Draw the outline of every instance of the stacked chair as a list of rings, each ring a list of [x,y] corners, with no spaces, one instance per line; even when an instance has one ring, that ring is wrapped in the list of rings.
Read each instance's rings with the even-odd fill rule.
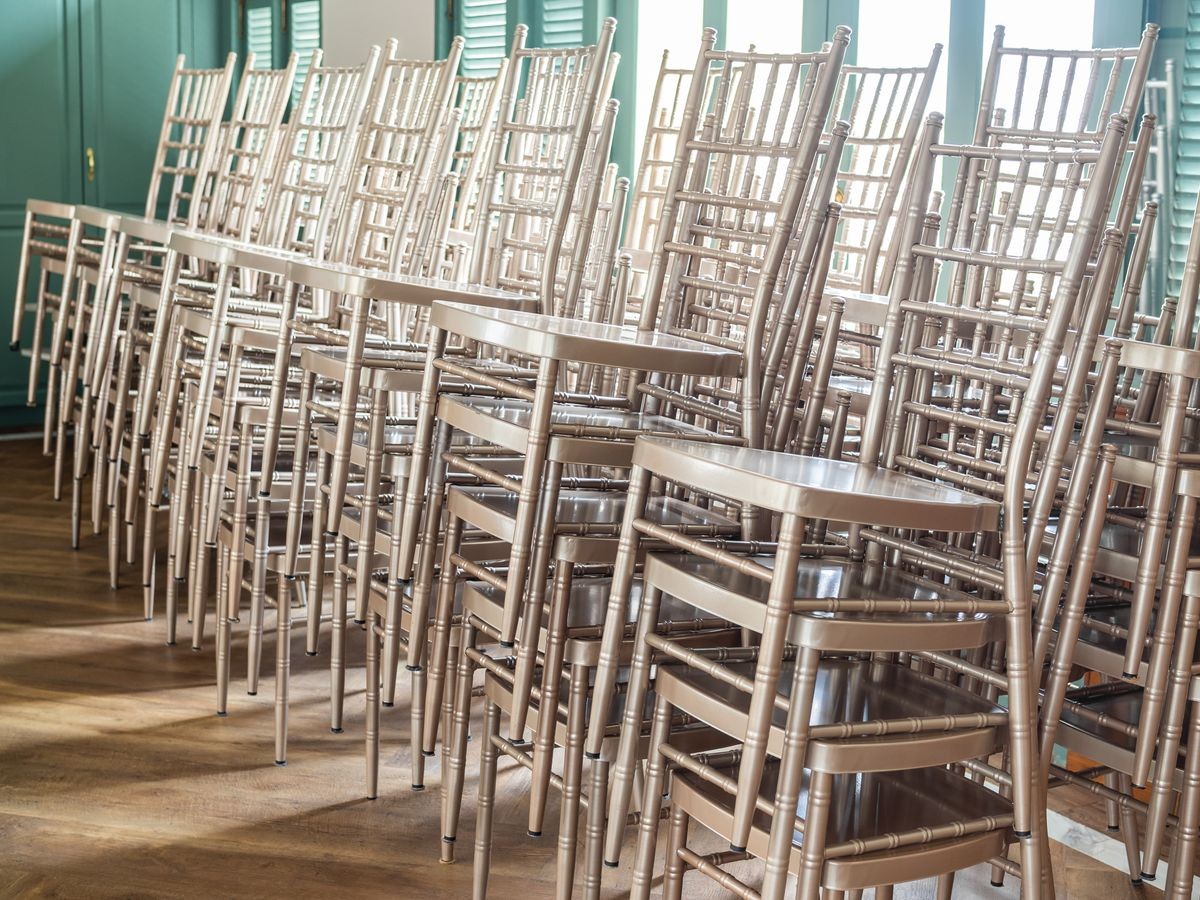
[[[230,104],[233,68],[174,71],[144,216],[30,200],[14,316],[13,346],[33,315],[29,399],[50,370],[43,448],[56,456],[55,493],[72,477],[72,545],[79,546],[88,477],[93,533],[107,525],[111,584],[139,561],[146,619],[164,594],[168,645],[186,613],[192,650],[213,649],[217,715],[229,715],[234,649],[246,646],[246,692],[258,693],[268,615],[275,609],[273,761],[286,765],[293,624],[302,621],[307,655],[329,654],[331,731],[344,731],[348,637],[366,637],[365,793],[378,796],[385,712],[407,697],[412,790],[440,769],[440,859],[453,862],[475,772],[474,896],[487,895],[502,756],[529,775],[525,830],[540,838],[557,791],[556,894],[595,897],[624,856],[634,897],[684,896],[684,881],[706,877],[740,898],[892,896],[895,884],[929,878],[950,898],[958,871],[984,865],[995,885],[1015,876],[1025,898],[1054,895],[1047,817],[1051,789],[1069,785],[1103,798],[1135,881],[1162,877],[1170,898],[1190,897],[1200,826],[1200,577],[1194,531],[1200,487],[1199,227],[1194,230],[1179,298],[1163,298],[1146,272],[1162,248],[1157,200],[1142,185],[1165,155],[1152,114],[1137,121],[1158,29],[1148,25],[1139,47],[1071,52],[1007,47],[996,29],[971,143],[943,143],[940,114],[926,110],[942,47],[902,69],[844,65],[849,28],[812,53],[719,52],[708,28],[693,67],[659,68],[639,167],[631,182],[609,160],[615,124],[613,19],[587,48],[532,49],[522,25],[495,77],[460,76],[461,37],[441,61],[402,60],[393,40],[356,66],[326,67],[316,51],[288,115],[296,58],[277,71],[246,64]],[[1056,755],[1062,747],[1090,761],[1082,771]]]

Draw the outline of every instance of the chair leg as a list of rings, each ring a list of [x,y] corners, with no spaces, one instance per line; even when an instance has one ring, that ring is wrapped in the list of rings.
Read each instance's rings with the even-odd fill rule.
[[[485,704],[485,723],[481,742],[479,787],[473,875],[473,900],[483,900],[486,896],[490,865],[498,749],[493,742],[499,731],[499,707],[488,699]]]
[[[216,611],[218,629],[216,647],[217,689],[217,716],[224,716],[227,712],[227,703],[230,674],[230,656],[232,623],[230,613],[232,607],[230,584],[232,580],[228,571],[231,555],[228,548],[219,548],[218,552],[223,562],[221,574],[225,577],[219,577]]]
[[[680,848],[686,846],[687,834],[690,817],[682,808],[672,805],[667,844],[662,893],[663,900],[682,900],[682,881],[686,866],[679,854]]]
[[[1193,876],[1198,839],[1200,839],[1200,752],[1188,753],[1185,767],[1175,840],[1168,877],[1167,900],[1185,900],[1193,896]],[[1189,748],[1200,748],[1200,709],[1195,709],[1193,714],[1188,743]]]
[[[476,630],[469,620],[462,626],[463,636],[460,647],[458,682],[455,695],[455,708],[453,733],[443,773],[443,805],[442,862],[452,862],[454,857],[453,846],[456,839],[462,800],[465,758],[467,747],[474,662],[471,657],[476,641]],[[489,737],[485,735],[483,741],[488,743]]]
[[[291,604],[291,590],[293,580],[280,575],[278,580],[277,601],[277,636],[276,659],[275,704],[275,765],[284,766],[287,760],[288,695],[290,671]]]
[[[583,666],[573,666],[571,671],[567,721],[567,739],[564,757],[564,768],[560,824],[557,847],[556,896],[559,900],[569,900],[572,894],[578,843],[578,827],[583,758],[583,733],[585,725],[589,670]],[[524,702],[514,695],[514,707]],[[548,710],[546,715],[554,715]]]
[[[672,707],[669,701],[662,697],[656,697],[647,760],[647,770],[638,825],[636,850],[634,860],[630,897],[642,900],[649,897],[652,881],[660,814],[665,791],[666,761],[659,749],[669,739]]]
[[[584,889],[584,900],[599,900],[602,877],[604,818],[606,808],[609,761],[601,759],[591,762],[591,779],[588,812],[586,824]]]
[[[367,799],[376,799],[378,795],[378,783],[380,750],[379,665],[379,639],[376,632],[378,625],[378,616],[370,612],[367,617],[366,640],[366,722],[365,731],[366,753]]]
[[[345,567],[347,556],[347,540],[340,534],[334,538],[334,575],[333,614],[330,655],[330,697],[331,711],[330,728],[333,733],[343,733],[343,713],[345,689],[345,660],[347,601],[348,588]],[[316,598],[309,594],[309,611],[317,603]]]

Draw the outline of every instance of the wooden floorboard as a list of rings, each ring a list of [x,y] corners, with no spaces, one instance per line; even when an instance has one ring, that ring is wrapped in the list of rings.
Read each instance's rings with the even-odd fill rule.
[[[195,654],[185,644],[165,647],[163,617],[144,622],[137,576],[128,570],[121,590],[108,589],[104,538],[85,533],[80,551],[69,550],[69,506],[51,499],[51,467],[35,441],[0,442],[0,897],[331,897],[469,897],[478,746],[472,747],[456,865],[438,864],[440,784],[437,762],[431,761],[424,793],[408,790],[407,697],[384,712],[380,799],[363,800],[363,640],[357,628],[351,631],[345,733],[335,736],[328,728],[327,643],[317,659],[304,656],[300,628],[293,649],[292,735],[287,768],[273,765],[273,638],[268,631],[259,696],[244,693],[244,638],[237,635],[229,716],[216,718],[212,645]],[[524,833],[524,770],[501,764],[492,875],[494,897],[552,897],[557,803],[552,799],[545,836],[535,840]],[[1059,845],[1054,852],[1061,898],[1161,897],[1152,888],[1133,889],[1126,876]],[[981,870],[960,875],[955,897],[1016,896],[1012,887],[994,891]],[[724,896],[694,873],[686,881],[686,897]],[[606,873],[605,897],[624,897],[628,871]],[[931,883],[898,888],[896,897],[932,897]]]

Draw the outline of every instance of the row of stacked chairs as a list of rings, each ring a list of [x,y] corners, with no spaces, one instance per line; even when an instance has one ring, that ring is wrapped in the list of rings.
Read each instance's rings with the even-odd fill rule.
[[[269,611],[275,624],[274,762],[286,765],[293,624],[303,623],[305,652],[330,658],[330,729],[342,733],[348,635],[366,638],[366,795],[378,795],[383,710],[407,703],[412,789],[441,770],[440,858],[454,861],[466,784],[475,778],[474,894],[486,896],[501,755],[528,774],[528,834],[542,836],[551,790],[562,794],[555,850],[557,894],[596,897],[606,884],[679,898],[687,872],[743,897],[890,897],[895,884],[935,877],[937,897],[951,897],[956,872],[984,864],[994,885],[1017,878],[1024,898],[1054,896],[1047,818],[1049,790],[1066,784],[1102,797],[1135,881],[1159,879],[1172,899],[1191,896],[1200,817],[1199,573],[1192,542],[1200,484],[1200,352],[1195,347],[1200,231],[1194,231],[1179,297],[1144,297],[1158,204],[1144,203],[1147,161],[1160,152],[1154,114],[1141,115],[1158,29],[1148,24],[1138,47],[1073,51],[1007,47],[996,29],[971,143],[945,144],[940,114],[926,110],[942,47],[905,69],[846,65],[849,28],[812,53],[722,52],[707,29],[692,68],[660,67],[633,183],[609,162],[616,116],[612,19],[592,47],[530,49],[522,26],[495,78],[460,76],[461,37],[442,61],[402,60],[393,41],[356,66],[328,67],[316,52],[288,114],[296,58],[279,70],[242,67],[174,70],[144,215],[29,200],[14,314],[13,346],[30,354],[29,402],[48,375],[43,440],[79,546],[87,493],[92,534],[107,532],[110,583],[140,572],[147,621],[164,605],[168,645],[184,617],[193,650],[212,648],[218,716],[229,713],[235,632],[245,630],[246,691],[257,694]],[[1085,770],[1060,764],[1062,746],[1091,761]]]

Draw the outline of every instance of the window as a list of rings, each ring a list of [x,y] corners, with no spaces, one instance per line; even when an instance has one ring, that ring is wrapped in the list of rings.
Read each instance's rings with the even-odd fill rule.
[[[926,64],[935,44],[948,45],[951,0],[923,0],[920,15],[913,15],[911,7],[893,0],[859,0],[859,27],[854,37],[857,44],[857,63],[864,66],[879,67],[914,67]],[[944,50],[929,97],[928,110],[945,113],[947,106],[947,59]]]
[[[667,66],[672,70],[694,69],[702,35],[702,5],[694,0],[654,0],[654,2],[641,2],[638,6],[638,30],[641,37],[638,42],[636,91],[635,151],[640,155],[644,143],[646,127],[660,70],[664,49],[668,52]],[[681,108],[686,99],[686,95],[672,98]],[[628,115],[623,107],[621,116]]]
[[[802,43],[803,3],[798,0],[735,0],[728,4],[727,24],[724,45],[728,51],[747,51],[752,44],[758,52],[771,53],[799,53]]]
[[[1043,48],[1052,46],[1057,49],[1086,49],[1092,47],[1095,0],[987,0],[985,11],[984,34],[984,63],[990,50],[992,36],[996,25],[1005,25],[1005,46]]]

